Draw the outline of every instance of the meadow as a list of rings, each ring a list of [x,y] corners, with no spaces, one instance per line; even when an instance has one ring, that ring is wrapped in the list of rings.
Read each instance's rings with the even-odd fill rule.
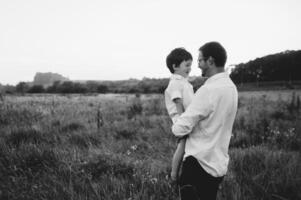
[[[96,199],[113,200],[168,200],[179,199],[176,187],[169,178],[171,159],[176,146],[176,141],[171,132],[171,122],[166,112],[162,95],[125,95],[121,94],[89,95],[43,95],[5,96],[0,102],[0,200],[44,200],[48,199],[69,200],[92,200]],[[300,90],[239,92],[239,108],[235,122],[229,150],[230,158],[229,170],[220,188],[218,195],[218,200],[252,200],[256,199],[267,200],[301,200],[301,148]]]

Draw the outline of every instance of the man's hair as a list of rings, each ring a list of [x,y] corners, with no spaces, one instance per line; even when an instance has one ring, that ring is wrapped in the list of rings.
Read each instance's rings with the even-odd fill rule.
[[[184,61],[193,60],[192,55],[187,51],[183,48],[177,48],[173,50],[169,53],[169,54],[166,59],[166,64],[171,73],[174,73],[173,65],[178,66]]]
[[[204,59],[205,60],[206,60],[210,57],[212,57],[214,60],[216,66],[219,67],[224,67],[227,59],[227,55],[226,51],[222,45],[220,43],[216,42],[208,42],[199,48],[199,51],[201,51],[203,55]]]

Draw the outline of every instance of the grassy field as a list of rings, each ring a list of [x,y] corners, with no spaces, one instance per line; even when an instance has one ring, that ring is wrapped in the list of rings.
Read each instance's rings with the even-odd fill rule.
[[[167,176],[170,171],[171,158],[176,146],[176,142],[170,130],[171,122],[166,112],[162,95],[128,95],[109,94],[105,95],[51,95],[7,96],[0,103],[0,200],[64,199],[73,200],[102,199],[107,200],[178,199],[175,186],[171,183]],[[300,103],[301,91],[262,91],[260,92],[240,92],[239,97],[239,107],[230,146],[230,160],[229,171],[223,182],[218,195],[218,200],[244,200],[265,199],[294,200],[301,199],[301,134]]]

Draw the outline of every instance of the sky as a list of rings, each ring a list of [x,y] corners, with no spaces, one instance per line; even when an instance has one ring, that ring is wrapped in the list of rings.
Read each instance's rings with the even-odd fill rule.
[[[169,77],[170,73],[165,64],[166,57],[171,50],[178,47],[183,47],[193,55],[193,62],[191,76],[198,76],[202,73],[197,67],[198,50],[205,42],[218,41],[224,46],[228,53],[227,68],[233,65],[250,61],[258,57],[289,50],[301,50],[301,0],[295,0],[183,0],[50,0],[0,0],[0,83],[14,85],[21,81],[32,81],[36,72],[49,72],[58,73],[72,80],[122,80],[132,78],[140,79],[144,77],[153,78],[164,78]]]

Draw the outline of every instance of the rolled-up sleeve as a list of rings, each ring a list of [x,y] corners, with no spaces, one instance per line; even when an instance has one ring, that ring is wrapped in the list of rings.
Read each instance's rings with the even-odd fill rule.
[[[193,129],[198,122],[208,117],[212,111],[212,104],[210,98],[210,94],[208,89],[204,87],[201,87],[196,93],[191,103],[187,108],[185,112],[179,117],[178,118],[172,127],[172,131],[175,136],[180,137],[189,134]]]
[[[178,81],[172,81],[169,86],[168,89],[168,91],[170,95],[171,100],[174,100],[178,98],[182,99],[183,98],[182,95],[183,85]]]

